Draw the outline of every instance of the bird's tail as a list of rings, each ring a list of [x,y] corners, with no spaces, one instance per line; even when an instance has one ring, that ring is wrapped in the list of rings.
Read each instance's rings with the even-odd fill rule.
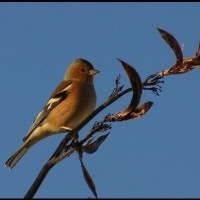
[[[12,169],[23,156],[28,150],[29,148],[27,147],[23,144],[9,159],[5,162],[5,166],[11,169]]]

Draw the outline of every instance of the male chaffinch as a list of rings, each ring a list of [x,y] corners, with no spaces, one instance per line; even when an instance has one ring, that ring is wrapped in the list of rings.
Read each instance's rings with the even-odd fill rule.
[[[46,104],[42,110],[37,116],[34,121],[27,134],[23,139],[23,143],[15,153],[6,161],[5,165],[11,169],[16,165],[16,164],[29,149],[33,145],[39,141],[51,135],[73,129],[77,125],[82,121],[94,110],[96,103],[96,96],[95,89],[93,83],[93,76],[100,71],[95,69],[91,63],[84,59],[79,58],[73,61],[69,66],[66,72],[62,81],[56,88],[50,97]]]

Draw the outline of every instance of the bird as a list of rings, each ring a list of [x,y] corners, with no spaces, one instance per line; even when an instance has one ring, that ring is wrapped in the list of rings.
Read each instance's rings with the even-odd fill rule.
[[[96,94],[93,82],[93,78],[95,74],[99,73],[99,70],[95,69],[92,64],[88,61],[82,58],[77,58],[69,65],[60,84],[57,86],[53,92],[43,108],[38,114],[25,137],[23,139],[23,143],[11,157],[5,162],[5,166],[12,169],[17,163],[32,146],[41,140],[49,136],[66,131],[70,131],[86,118],[95,108],[96,104]]]

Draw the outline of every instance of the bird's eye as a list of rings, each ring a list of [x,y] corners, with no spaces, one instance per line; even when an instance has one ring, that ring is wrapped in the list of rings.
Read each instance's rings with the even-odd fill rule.
[[[79,71],[84,72],[85,72],[85,69],[84,68],[80,68],[82,69]]]

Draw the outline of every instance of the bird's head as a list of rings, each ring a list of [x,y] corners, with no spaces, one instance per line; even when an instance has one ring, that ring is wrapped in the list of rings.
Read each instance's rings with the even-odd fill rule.
[[[99,73],[99,71],[95,69],[94,68],[92,64],[86,60],[81,58],[77,58],[79,59],[74,60],[69,66],[64,76],[64,80],[75,80],[73,79],[84,81],[92,81],[95,74]]]

